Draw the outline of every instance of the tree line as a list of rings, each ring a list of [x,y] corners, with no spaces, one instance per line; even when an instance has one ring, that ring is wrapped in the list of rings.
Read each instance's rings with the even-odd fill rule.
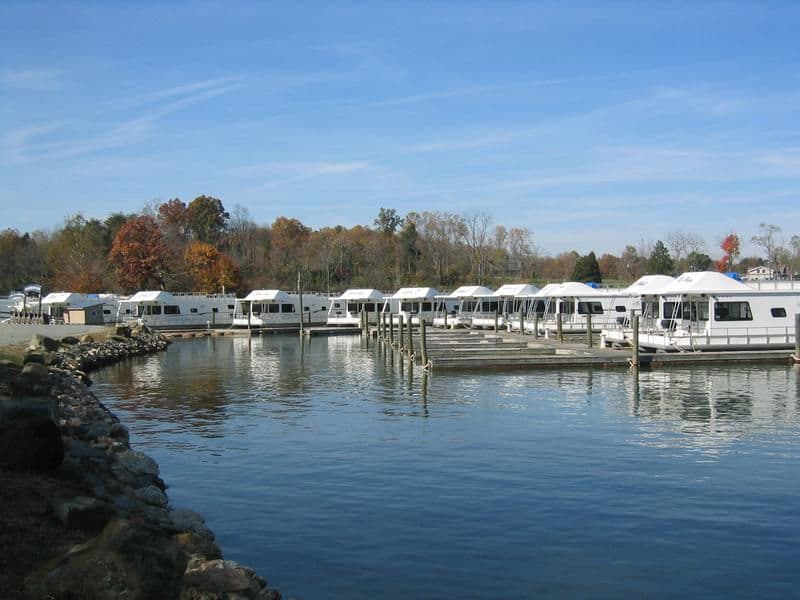
[[[82,292],[114,291],[124,293],[147,289],[213,292],[225,290],[241,292],[266,288],[295,289],[299,278],[304,288],[337,293],[352,286],[388,290],[411,285],[432,285],[444,291],[465,284],[496,286],[511,282],[583,281],[628,283],[645,274],[671,274],[699,270],[743,271],[752,266],[766,265],[787,276],[800,271],[800,236],[794,235],[786,241],[779,226],[763,223],[751,241],[764,251],[762,257],[740,257],[738,234],[730,233],[720,241],[721,259],[711,259],[702,236],[677,230],[652,244],[642,239],[637,245],[626,245],[618,255],[566,252],[551,257],[539,251],[528,228],[495,225],[490,215],[478,212],[461,214],[445,211],[411,212],[402,216],[393,208],[381,208],[371,225],[311,228],[296,219],[279,215],[271,225],[257,225],[246,208],[237,205],[230,213],[218,198],[202,195],[187,203],[177,198],[148,206],[136,214],[113,213],[104,219],[86,218],[80,214],[69,216],[54,232],[21,233],[10,228],[0,233],[0,290],[17,289],[30,282],[42,283],[46,289]]]

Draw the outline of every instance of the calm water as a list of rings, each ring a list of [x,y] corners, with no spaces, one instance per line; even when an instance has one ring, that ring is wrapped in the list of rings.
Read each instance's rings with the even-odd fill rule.
[[[132,430],[132,444],[159,461],[172,504],[199,510],[215,531],[226,556],[254,567],[288,598],[620,598],[784,598],[800,596],[800,383],[793,367],[738,367],[643,371],[637,383],[628,371],[592,371],[414,375],[356,337],[300,341],[293,335],[251,339],[220,338],[174,343],[166,353],[121,364],[95,374],[95,390]]]

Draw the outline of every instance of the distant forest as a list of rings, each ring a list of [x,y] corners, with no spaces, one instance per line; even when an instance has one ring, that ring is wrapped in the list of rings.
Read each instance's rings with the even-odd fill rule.
[[[347,228],[340,226],[311,229],[297,219],[280,216],[270,225],[257,225],[246,208],[237,206],[229,213],[219,199],[203,195],[187,203],[176,198],[134,214],[113,213],[103,220],[85,218],[80,213],[69,217],[52,233],[5,230],[0,233],[0,292],[18,289],[29,282],[41,283],[47,291],[101,292],[110,291],[127,293],[147,289],[214,292],[224,289],[241,293],[264,288],[296,289],[300,279],[303,289],[332,292],[358,287],[392,290],[402,286],[427,285],[444,290],[467,284],[538,283],[569,280],[626,284],[645,274],[673,274],[695,270],[743,271],[752,266],[767,265],[786,277],[800,272],[800,236],[794,234],[787,240],[779,226],[763,223],[751,241],[764,252],[762,257],[740,257],[740,237],[732,232],[716,243],[714,260],[701,235],[678,230],[666,233],[663,240],[626,245],[618,255],[568,252],[549,257],[538,250],[531,232],[525,228],[496,225],[487,213],[411,212],[402,216],[394,209],[381,207],[372,224]]]

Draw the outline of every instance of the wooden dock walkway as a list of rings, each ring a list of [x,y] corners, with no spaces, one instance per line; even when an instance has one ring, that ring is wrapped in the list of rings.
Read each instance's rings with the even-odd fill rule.
[[[584,343],[568,342],[560,343],[554,339],[535,338],[531,335],[522,336],[518,333],[466,330],[443,330],[427,327],[426,334],[427,368],[436,371],[449,370],[552,369],[575,368],[629,368],[632,362],[632,354],[630,350],[590,348]],[[663,367],[668,366],[711,364],[790,364],[793,352],[789,350],[745,350],[709,352],[676,352],[638,353],[639,366]],[[419,330],[414,329],[411,336],[414,362],[421,365],[421,342]],[[403,342],[395,334],[395,348],[407,350],[408,336],[407,330]],[[374,328],[370,331],[373,337],[379,337],[379,331]]]

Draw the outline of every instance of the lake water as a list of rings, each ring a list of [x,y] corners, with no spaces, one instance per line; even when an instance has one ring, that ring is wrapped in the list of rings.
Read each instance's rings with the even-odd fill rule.
[[[95,373],[95,392],[131,430],[132,445],[157,459],[173,506],[194,508],[206,517],[227,557],[253,567],[288,598],[621,598],[787,598],[800,596],[800,385],[795,367],[712,367],[642,371],[637,379],[625,370],[438,373],[425,377],[354,336],[300,341],[295,335],[257,338],[212,338],[174,343],[166,353],[133,360]]]

